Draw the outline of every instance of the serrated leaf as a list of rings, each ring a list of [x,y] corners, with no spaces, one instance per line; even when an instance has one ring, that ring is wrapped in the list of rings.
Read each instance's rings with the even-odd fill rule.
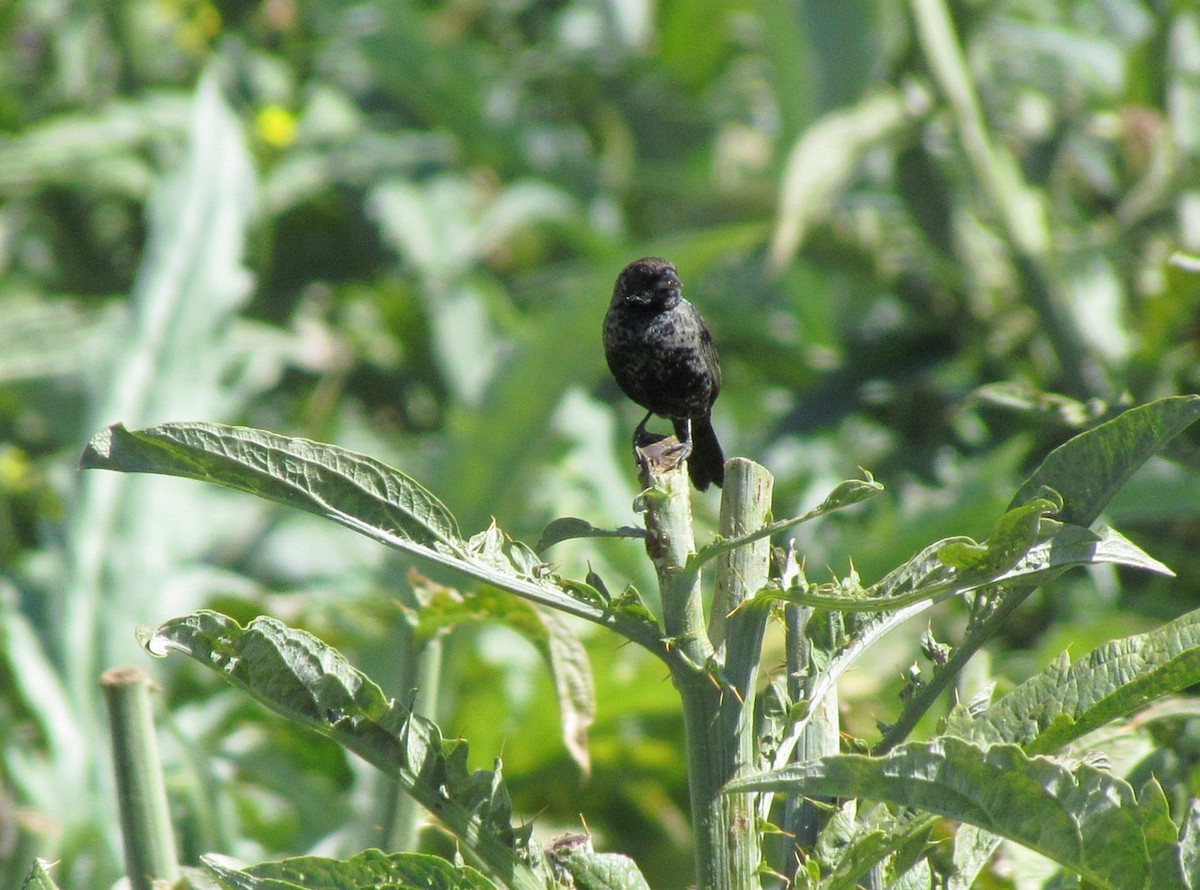
[[[463,542],[454,517],[436,497],[410,477],[370,457],[334,446],[247,428],[207,423],[169,423],[134,432],[117,423],[96,434],[84,449],[80,468],[150,473],[196,479],[243,491],[326,517],[383,544],[445,566],[538,603],[611,627],[663,658],[670,657],[655,626],[627,612],[571,593],[572,585],[556,578],[528,547],[508,537],[494,525]]]
[[[201,856],[202,861],[223,885],[233,890],[295,890],[318,887],[322,890],[361,890],[365,888],[421,888],[425,890],[495,890],[496,886],[476,870],[466,866],[456,866],[435,856],[415,853],[387,854],[373,848],[345,860],[311,856],[303,856],[246,867],[237,867],[223,857],[211,855]]]
[[[971,720],[959,711],[951,718],[945,731],[978,743],[1011,742],[1022,745],[1030,753],[1050,753],[1110,721],[1130,715],[1148,704],[1200,682],[1200,612],[1192,612],[1147,633],[1105,643],[1072,663],[1065,653],[1041,671],[992,704],[986,711]]]
[[[180,121],[188,123],[187,147],[177,163],[155,183],[146,212],[146,239],[128,302],[113,310],[112,325],[99,328],[102,338],[90,347],[85,380],[88,424],[120,417],[141,425],[170,417],[237,413],[254,388],[246,374],[250,357],[229,331],[252,292],[253,279],[244,259],[247,234],[255,213],[256,176],[239,117],[223,98],[218,76],[210,70],[201,77]],[[47,613],[62,616],[53,629],[54,648],[73,655],[64,662],[65,684],[80,703],[92,694],[99,664],[120,664],[138,655],[127,629],[133,623],[157,620],[149,608],[158,590],[166,599],[184,599],[169,578],[178,557],[198,553],[210,531],[204,511],[176,503],[165,493],[94,476],[79,479],[67,524],[65,569],[71,575],[51,584]],[[132,128],[157,140],[163,131],[145,114],[162,103],[150,102],[99,119],[74,135],[103,138],[99,130]],[[181,518],[177,525],[164,526],[161,515],[168,510]],[[176,602],[169,613],[187,611],[195,602]],[[75,165],[73,175],[97,166],[87,162]],[[199,527],[186,528],[194,516]]]
[[[720,539],[702,548],[688,560],[688,570],[696,570],[705,563],[718,556],[759,540],[770,537],[829,513],[863,502],[883,491],[884,487],[867,472],[864,480],[846,480],[838,484],[834,489],[818,506],[799,516],[771,523],[747,534],[725,539]]]
[[[1087,764],[1068,765],[1043,757],[1029,757],[1016,745],[997,745],[984,749],[951,737],[929,742],[908,743],[883,756],[837,755],[782,769],[746,776],[729,782],[725,791],[768,791],[820,796],[867,798],[920,809],[971,824],[1028,847],[1072,869],[1097,885],[1124,890],[1174,890],[1185,887],[1176,856],[1175,829],[1162,796],[1136,796],[1129,784]]]
[[[493,621],[501,623],[527,639],[538,651],[547,664],[557,697],[564,744],[585,775],[591,771],[587,732],[595,717],[595,695],[593,678],[586,649],[566,620],[556,612],[525,601],[492,587],[465,594],[455,589],[438,584],[423,576],[414,569],[407,574],[421,607],[416,618],[416,633],[425,639],[446,629],[466,623]]]
[[[1200,417],[1200,396],[1189,395],[1164,398],[1126,411],[1115,418],[1074,437],[1050,453],[1014,496],[1012,505],[1017,506],[1034,498],[1046,487],[1061,494],[1065,506],[1058,517],[1064,522],[1085,526],[1091,524],[1116,492],[1140,466]]]
[[[545,850],[546,858],[557,873],[568,877],[570,886],[578,890],[649,890],[649,886],[634,861],[628,857],[620,854],[594,852],[589,836],[572,834],[558,838],[548,844]]]
[[[22,884],[22,890],[60,890],[48,873],[52,863],[37,857],[33,863]]]
[[[627,526],[614,529],[600,529],[585,520],[575,517],[561,517],[551,521],[544,529],[534,549],[540,553],[557,543],[567,540],[583,538],[637,538],[644,539],[646,535],[645,529]]]
[[[924,602],[935,602],[983,588],[994,590],[1040,584],[1074,566],[1108,563],[1138,568],[1172,576],[1173,572],[1110,527],[1094,531],[1032,516],[1044,526],[1039,538],[1032,542],[1014,537],[1003,542],[996,551],[975,544],[970,538],[955,537],[934,543],[873,586],[864,589],[853,576],[836,583],[820,585],[804,582],[786,589],[765,588],[749,602],[776,600],[841,612],[881,612],[894,611]],[[959,570],[947,564],[945,554],[948,547],[965,545],[952,559],[969,567]],[[963,555],[972,550],[970,560]],[[1029,546],[1022,554],[1018,549]]]
[[[926,837],[935,821],[929,814],[909,812],[894,815],[886,807],[878,806],[867,809],[856,801],[838,810],[829,821],[818,839],[817,858],[833,868],[818,886],[819,890],[854,890],[861,885],[859,879],[874,866],[903,848]]]
[[[209,481],[347,523],[351,519],[424,546],[443,545],[456,553],[464,546],[454,518],[438,499],[405,474],[371,458],[338,447],[246,428],[209,423],[167,423],[132,432],[117,423],[97,433],[87,445],[80,460],[80,468],[155,473]]]
[[[937,556],[946,541],[931,544],[911,561],[888,574],[874,589],[888,596],[866,597],[800,597],[806,591],[761,591],[755,598],[807,599],[825,609],[847,611],[847,620],[852,622],[844,645],[839,645],[823,666],[810,693],[812,699],[791,725],[777,749],[771,763],[782,768],[813,716],[812,702],[820,702],[835,689],[839,679],[864,652],[892,630],[931,605],[933,601],[998,582],[1001,591],[1007,583],[1032,587],[1075,565],[1104,561],[1133,565],[1169,574],[1171,570],[1149,557],[1112,529],[1102,528],[1098,534],[1082,528],[1054,523],[1052,535],[1035,545],[1016,566],[991,581],[977,577],[967,578],[965,587],[957,588],[947,577],[948,569]]]
[[[291,628],[270,617],[258,617],[244,627],[226,616],[210,611],[199,611],[162,624],[143,644],[155,656],[178,650],[217,672],[283,717],[322,732],[385,773],[446,824],[463,843],[499,874],[515,875],[514,882],[529,887],[540,886],[517,855],[522,844],[511,824],[511,803],[498,771],[466,771],[466,743],[445,743],[438,726],[384,695],[378,686],[351,666],[336,650],[306,632]]]

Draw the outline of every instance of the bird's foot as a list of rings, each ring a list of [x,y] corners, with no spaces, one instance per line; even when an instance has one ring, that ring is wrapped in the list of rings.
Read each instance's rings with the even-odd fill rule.
[[[663,455],[672,461],[671,465],[672,469],[682,463],[692,455],[693,451],[693,446],[691,441],[680,442],[676,440],[665,445],[663,449]],[[674,440],[674,437],[667,438]]]
[[[639,463],[660,472],[665,472],[675,469],[692,454],[692,442],[680,442],[673,436],[669,436],[647,433],[642,438],[641,443],[635,442],[635,455]]]

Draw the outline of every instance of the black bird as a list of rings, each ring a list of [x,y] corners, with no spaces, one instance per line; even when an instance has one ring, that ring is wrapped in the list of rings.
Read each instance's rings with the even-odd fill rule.
[[[709,330],[697,309],[681,296],[681,285],[675,267],[665,259],[650,257],[632,262],[619,274],[604,322],[604,350],[609,367],[624,394],[649,411],[634,432],[634,446],[643,444],[646,424],[653,413],[671,420],[680,445],[680,459],[689,458],[689,476],[698,490],[706,490],[711,482],[721,487],[724,479],[724,455],[710,421],[711,408],[720,391],[721,375],[717,354]]]

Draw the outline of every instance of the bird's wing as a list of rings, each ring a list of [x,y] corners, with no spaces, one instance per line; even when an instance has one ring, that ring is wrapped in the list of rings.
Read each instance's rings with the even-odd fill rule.
[[[710,404],[716,399],[719,393],[721,384],[721,371],[716,349],[710,331],[701,317],[700,322],[700,350],[704,361],[710,372],[712,380],[712,388]]]

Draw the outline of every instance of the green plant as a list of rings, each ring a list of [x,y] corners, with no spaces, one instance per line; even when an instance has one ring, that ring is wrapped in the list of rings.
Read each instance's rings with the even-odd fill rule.
[[[0,543],[0,887],[18,886],[38,855],[64,888],[110,887],[122,868],[97,676],[143,659],[131,628],[208,606],[246,623],[262,611],[311,631],[399,697],[481,752],[502,752],[514,810],[547,834],[573,827],[582,810],[601,847],[631,853],[655,888],[685,887],[690,869],[678,702],[661,660],[597,627],[552,635],[553,613],[490,589],[456,591],[406,573],[405,557],[315,518],[210,486],[71,471],[89,434],[118,418],[132,428],[196,416],[345,444],[399,466],[437,491],[467,530],[497,521],[524,541],[562,512],[611,528],[633,522],[623,431],[636,422],[592,344],[613,274],[632,257],[653,253],[673,258],[715,330],[728,379],[716,418],[725,443],[771,468],[776,515],[802,513],[858,463],[888,482],[867,508],[795,528],[798,553],[875,580],[933,540],[963,532],[982,538],[1020,481],[1051,447],[1134,404],[1200,389],[1195,332],[1200,280],[1182,254],[1197,253],[1200,20],[1194,4],[1120,0],[817,3],[665,2],[344,3],[13,0],[0,6]],[[321,734],[301,733],[183,657],[157,664],[157,716],[182,862],[219,849],[251,863],[314,850],[344,858],[364,848],[451,850],[395,785]],[[951,685],[962,702],[1021,681],[1057,657],[1152,627],[1200,604],[1200,462],[1181,439],[1118,492],[1103,516],[1180,574],[1079,570],[1025,600]],[[1198,783],[1194,705],[1171,699],[1096,739],[1135,788],[1155,774],[1180,821]],[[919,628],[890,634],[842,676],[841,731],[876,742],[876,718],[893,724]],[[565,577],[631,578],[660,616],[653,570],[637,542],[578,541],[550,551]],[[1007,845],[981,884],[1024,887],[1054,871]],[[769,676],[788,667],[782,635],[804,608],[780,608],[783,621],[768,624],[762,664]],[[925,612],[938,639],[963,640],[966,596]],[[910,732],[927,739],[953,696],[947,691]],[[715,524],[714,497],[694,504],[701,542]],[[580,783],[580,738],[590,738],[591,783]],[[805,733],[804,757],[828,751]],[[774,682],[759,703],[778,713]]]
[[[964,667],[967,660],[1030,592],[1074,566],[1108,563],[1170,573],[1113,529],[1088,527],[1128,476],[1200,416],[1200,396],[1166,398],[1129,411],[1074,438],[1050,454],[1021,488],[985,542],[958,537],[931,544],[874,585],[863,586],[855,574],[827,583],[811,583],[794,552],[777,551],[772,573],[768,538],[870,497],[882,488],[871,479],[844,482],[818,507],[797,518],[770,521],[770,475],[750,461],[733,460],[723,500],[720,537],[698,549],[693,541],[688,486],[681,468],[659,466],[654,454],[641,454],[646,546],[659,580],[663,616],[657,621],[630,586],[613,596],[603,579],[562,579],[538,553],[493,526],[466,538],[446,506],[413,479],[370,458],[330,446],[249,429],[198,423],[166,424],[134,432],[116,424],[95,435],[81,466],[201,479],[316,513],[393,548],[535,604],[596,623],[648,650],[664,662],[679,693],[685,722],[698,886],[746,889],[787,877],[802,887],[927,886],[937,872],[953,886],[969,887],[1004,838],[1025,845],[1099,887],[1191,887],[1195,828],[1190,810],[1176,828],[1161,787],[1152,777],[1137,788],[1086,754],[1088,735],[1200,680],[1200,619],[1192,613],[1145,634],[1109,643],[1072,663],[1063,659],[993,702],[985,695],[955,707],[926,739],[910,741],[910,732]],[[513,823],[501,769],[468,772],[465,742],[446,740],[436,725],[392,697],[317,637],[264,616],[244,625],[207,609],[168,621],[143,640],[151,652],[183,651],[290,720],[321,732],[373,764],[441,820],[473,867],[457,869],[453,886],[645,887],[633,862],[573,838],[541,847]],[[971,600],[971,618],[961,643],[921,640],[932,670],[911,679],[900,716],[872,751],[839,752],[835,682],[882,636],[937,602],[962,595]],[[345,862],[301,860],[240,870],[213,858],[205,862],[230,887],[272,886],[282,871],[299,887],[318,870],[348,881],[364,869],[434,868],[423,857],[368,853]],[[762,633],[774,615],[786,622],[789,675],[759,690]],[[568,537],[604,536],[580,520],[559,520],[542,536],[541,549]],[[960,822],[951,858],[939,857],[930,835],[942,816]],[[706,593],[700,569],[715,564],[715,588]],[[778,793],[789,794],[789,806],[772,808]],[[782,853],[769,825],[779,820]]]

